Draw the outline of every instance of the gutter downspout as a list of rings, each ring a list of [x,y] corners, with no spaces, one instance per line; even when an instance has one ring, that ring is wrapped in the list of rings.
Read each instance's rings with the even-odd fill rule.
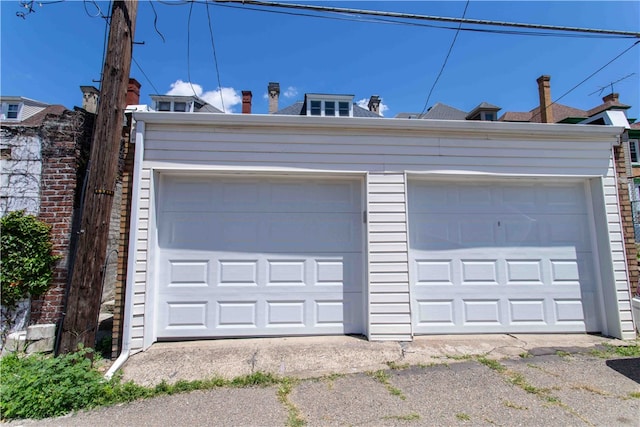
[[[144,141],[145,123],[141,121],[135,123],[135,152],[133,173],[132,178],[134,182],[132,197],[129,244],[128,251],[128,258],[126,288],[124,303],[123,330],[123,346],[119,356],[105,374],[106,379],[110,380],[113,376],[127,360],[131,353],[130,343],[131,335],[130,327],[132,323],[133,311],[132,307],[135,276],[136,244],[138,237],[139,207],[139,198],[141,183],[140,179],[142,168],[142,162],[144,155]]]

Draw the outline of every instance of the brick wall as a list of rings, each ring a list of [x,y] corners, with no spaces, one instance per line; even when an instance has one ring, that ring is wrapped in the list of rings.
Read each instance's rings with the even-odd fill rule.
[[[626,165],[624,149],[624,145],[622,143],[619,147],[614,147],[614,152],[618,182],[619,201],[622,221],[624,239],[631,290],[632,294],[638,293],[638,283],[640,276],[638,265],[638,251],[635,240],[632,210],[628,185],[628,179],[626,171]]]
[[[61,257],[55,265],[53,281],[49,290],[38,299],[32,299],[31,324],[55,323],[60,320],[64,309],[64,297],[68,279],[69,267],[69,248],[71,244],[74,209],[78,204],[79,194],[84,172],[92,124],[92,117],[80,111],[73,112],[69,111],[62,115],[48,118],[43,123],[39,132],[41,136],[42,169],[40,191],[40,206],[38,218],[52,226],[53,253]]]

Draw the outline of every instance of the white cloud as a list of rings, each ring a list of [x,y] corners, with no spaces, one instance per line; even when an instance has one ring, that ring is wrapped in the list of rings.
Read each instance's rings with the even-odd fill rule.
[[[234,112],[234,107],[241,104],[242,100],[240,93],[234,89],[229,87],[218,88],[210,91],[203,91],[203,88],[200,84],[185,82],[181,80],[178,80],[171,84],[171,89],[165,94],[168,95],[193,96],[194,94],[215,107],[228,113]],[[224,109],[221,107],[224,100]]]
[[[357,101],[357,105],[363,108],[368,110],[368,108],[369,98],[364,98]],[[382,97],[380,103],[379,114],[384,117],[384,112],[388,111],[389,107],[384,103]]]
[[[290,86],[284,91],[283,96],[286,98],[292,98],[297,96],[298,95],[298,91],[295,87],[291,86]]]

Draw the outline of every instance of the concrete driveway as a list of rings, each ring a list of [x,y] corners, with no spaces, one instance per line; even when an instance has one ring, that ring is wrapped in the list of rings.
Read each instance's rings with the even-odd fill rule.
[[[101,425],[117,426],[172,425],[207,426],[364,425],[368,426],[413,425],[594,426],[640,426],[640,358],[600,357],[596,354],[602,342],[621,344],[601,337],[585,335],[532,336],[495,335],[489,336],[420,338],[412,343],[371,343],[351,337],[268,340],[234,340],[160,345],[132,358],[125,367],[126,376],[151,385],[159,380],[220,375],[231,377],[259,370],[276,372],[298,379],[278,386],[247,388],[221,388],[162,397],[40,421],[13,422],[12,425],[70,426]]]

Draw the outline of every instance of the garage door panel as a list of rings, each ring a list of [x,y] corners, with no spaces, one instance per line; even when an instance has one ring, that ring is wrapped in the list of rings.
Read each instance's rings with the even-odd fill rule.
[[[596,331],[600,328],[595,275],[586,207],[586,197],[582,184],[546,185],[536,183],[514,185],[495,183],[490,185],[464,186],[460,184],[411,182],[409,188],[410,273],[414,328],[415,333],[527,332]],[[488,213],[488,208],[470,209],[461,198],[475,190],[491,202],[493,213]],[[431,207],[430,200],[437,200],[450,205]],[[423,200],[412,200],[418,194]]]
[[[359,181],[240,178],[232,179],[209,178],[189,183],[192,178],[163,177],[160,193],[166,202],[159,207],[159,284],[157,292],[157,335],[161,338],[184,337],[252,336],[363,333],[362,217]],[[179,198],[180,204],[171,201],[175,191],[190,193]],[[215,203],[199,204],[199,198],[213,198]]]

